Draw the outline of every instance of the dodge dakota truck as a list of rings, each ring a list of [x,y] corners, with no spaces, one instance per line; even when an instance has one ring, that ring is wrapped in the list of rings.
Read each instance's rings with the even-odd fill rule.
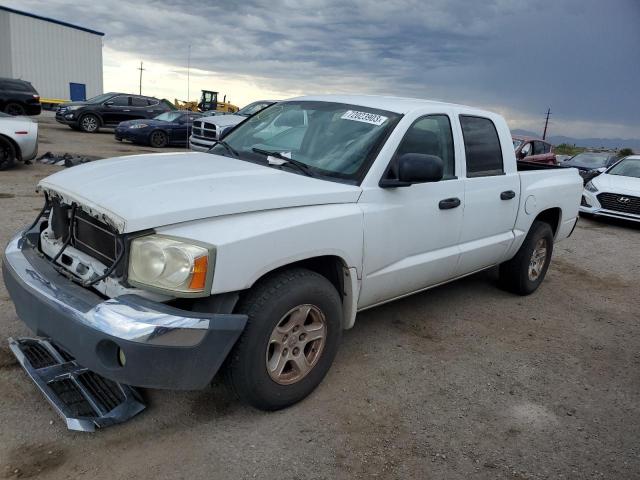
[[[38,335],[46,338],[88,370],[117,383],[148,388],[199,389],[208,386],[219,370],[240,399],[260,409],[273,410],[291,405],[307,396],[323,379],[336,355],[343,330],[351,328],[359,312],[498,265],[501,285],[515,294],[527,295],[538,289],[550,265],[554,243],[570,236],[576,224],[583,182],[575,169],[538,168],[535,164],[517,165],[509,129],[502,116],[475,108],[431,101],[371,96],[330,95],[301,97],[274,104],[236,127],[207,153],[191,152],[131,156],[93,162],[53,174],[38,183],[46,202],[39,217],[10,241],[4,253],[3,276],[19,317]]]

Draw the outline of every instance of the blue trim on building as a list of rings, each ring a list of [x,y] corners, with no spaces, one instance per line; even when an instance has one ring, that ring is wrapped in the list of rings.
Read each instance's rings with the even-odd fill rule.
[[[10,8],[4,6],[0,6],[0,10],[41,20],[60,25],[72,28],[83,31],[100,36],[106,35],[102,32],[97,31],[58,20],[47,17],[41,16],[34,14]]]

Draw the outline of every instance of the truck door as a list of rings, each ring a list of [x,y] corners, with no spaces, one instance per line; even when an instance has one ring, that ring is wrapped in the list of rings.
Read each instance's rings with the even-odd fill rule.
[[[450,117],[444,114],[423,116],[417,119],[407,131],[396,151],[385,175],[393,175],[394,161],[404,153],[418,153],[436,155],[444,161],[444,178],[439,182],[416,184],[407,187],[366,189],[359,202],[364,212],[364,257],[363,282],[359,303],[360,308],[372,305],[423,289],[451,278],[459,255],[458,243],[463,217],[462,201],[464,194],[464,180],[458,177]]]
[[[467,115],[460,115],[460,121],[464,142],[466,173],[464,181],[464,216],[460,244],[461,253],[455,276],[463,275],[501,262],[514,238],[513,230],[519,205],[520,181],[515,162],[505,164],[499,136],[493,121],[487,118]]]

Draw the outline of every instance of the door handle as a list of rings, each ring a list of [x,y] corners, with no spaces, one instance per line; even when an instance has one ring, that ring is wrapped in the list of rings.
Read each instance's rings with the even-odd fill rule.
[[[513,199],[516,195],[516,194],[513,190],[509,190],[501,193],[500,196],[501,200],[508,200]]]
[[[439,202],[439,208],[442,209],[452,209],[457,207],[460,206],[461,202],[459,198],[446,198],[448,199],[444,199]]]

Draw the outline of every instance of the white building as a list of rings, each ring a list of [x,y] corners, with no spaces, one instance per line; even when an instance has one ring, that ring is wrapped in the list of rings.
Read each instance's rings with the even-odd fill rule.
[[[31,82],[42,98],[73,100],[81,100],[103,93],[102,39],[104,33],[52,19],[0,6],[0,77],[21,79]]]

